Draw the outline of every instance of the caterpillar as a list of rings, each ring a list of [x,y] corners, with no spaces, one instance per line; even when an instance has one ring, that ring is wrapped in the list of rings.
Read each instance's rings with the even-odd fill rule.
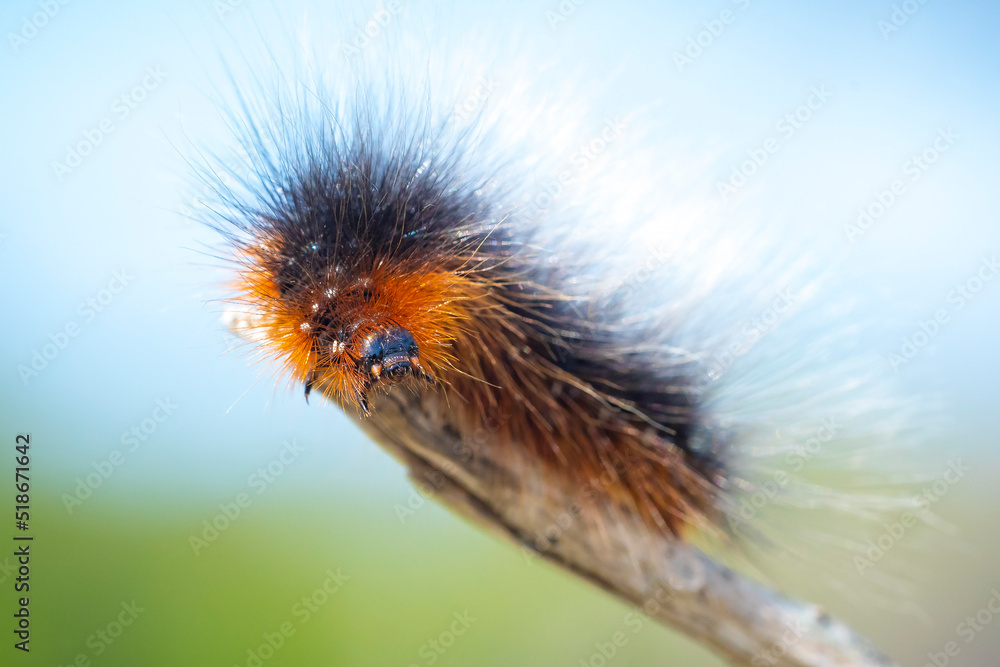
[[[768,334],[770,318],[732,332],[714,329],[711,319],[773,303],[784,312],[811,293],[817,278],[779,247],[770,261],[746,260],[727,275],[724,258],[759,251],[760,228],[693,227],[657,212],[655,192],[629,189],[607,174],[624,166],[605,155],[609,168],[581,147],[581,170],[551,189],[538,185],[538,175],[560,170],[540,135],[574,115],[558,104],[517,107],[510,99],[491,107],[489,95],[468,114],[442,70],[423,77],[402,65],[411,55],[377,58],[372,65],[351,60],[332,77],[315,73],[315,61],[250,92],[240,90],[227,118],[241,144],[242,168],[202,168],[219,199],[209,222],[227,239],[232,265],[229,322],[262,359],[310,399],[319,396],[339,405],[381,441],[472,442],[485,430],[490,442],[468,454],[512,494],[520,511],[546,507],[548,496],[571,497],[574,520],[619,550],[612,533],[641,531],[646,537],[621,548],[632,550],[713,540],[739,549],[747,521],[740,498],[761,488],[754,479],[754,433],[780,422],[791,441],[802,435],[772,404],[747,420],[745,413],[795,389],[772,360],[773,379],[747,381],[731,366]],[[666,242],[640,308],[625,264],[608,258],[621,244],[608,240],[649,212]],[[870,395],[840,402],[838,415],[861,423],[879,402]],[[540,538],[504,524],[517,540],[546,551],[567,531]],[[470,482],[461,460],[438,488]],[[476,497],[476,509],[501,524],[504,512]],[[831,621],[817,610],[808,622],[825,630]],[[724,653],[745,658],[755,650],[727,646]],[[658,558],[653,551],[629,558],[637,564]],[[434,466],[425,451],[408,464]],[[890,664],[865,648],[873,664]],[[793,359],[802,378],[809,364]],[[647,305],[654,285],[659,306]],[[614,588],[592,572],[586,577]],[[799,280],[794,297],[786,285]]]
[[[458,150],[441,150],[430,127],[391,129],[375,123],[352,127],[350,135],[318,139],[305,160],[282,166],[288,172],[266,175],[274,190],[264,194],[267,204],[251,214],[250,242],[237,246],[243,268],[236,289],[240,303],[259,315],[256,326],[285,372],[303,385],[306,398],[314,391],[373,420],[368,397],[401,385],[414,391],[440,393],[463,433],[474,433],[486,413],[508,414],[500,439],[520,448],[550,474],[571,476],[574,485],[583,485],[610,469],[623,470],[604,502],[634,506],[651,527],[679,535],[684,527],[716,520],[713,496],[724,474],[716,454],[697,448],[699,370],[693,362],[678,358],[658,359],[659,352],[628,348],[615,339],[615,297],[594,304],[567,293],[567,279],[531,237],[532,220],[518,202],[504,203],[503,185],[471,178]],[[366,110],[357,116],[366,124],[377,110]]]

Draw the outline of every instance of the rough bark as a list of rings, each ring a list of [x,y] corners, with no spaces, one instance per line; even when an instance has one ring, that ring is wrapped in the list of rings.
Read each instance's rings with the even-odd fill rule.
[[[441,502],[478,524],[507,537],[621,599],[642,609],[645,613],[705,644],[736,665],[772,665],[822,667],[845,666],[887,666],[895,664],[852,629],[828,615],[817,605],[791,600],[713,561],[696,548],[681,541],[652,534],[631,515],[616,511],[614,516],[595,517],[592,513],[574,511],[579,505],[578,490],[557,487],[552,480],[533,475],[532,468],[511,460],[510,455],[499,457],[487,437],[474,443],[462,442],[459,433],[448,421],[448,409],[432,391],[421,396],[399,389],[373,402],[375,418],[358,420],[363,429],[406,466],[421,488],[430,488]]]

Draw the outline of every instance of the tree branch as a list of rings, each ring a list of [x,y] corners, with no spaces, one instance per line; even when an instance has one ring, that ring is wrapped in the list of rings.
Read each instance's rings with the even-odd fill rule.
[[[558,487],[556,480],[542,479],[528,462],[511,461],[509,452],[498,458],[489,442],[463,443],[458,430],[448,420],[449,409],[433,391],[420,395],[398,390],[374,400],[374,418],[357,420],[363,429],[406,466],[418,485],[431,488],[441,502],[478,524],[511,539],[544,558],[597,585],[654,618],[702,642],[737,665],[777,665],[793,667],[887,667],[895,664],[852,629],[827,615],[819,606],[790,600],[713,561],[693,546],[652,533],[633,516],[618,509],[602,517],[579,512],[579,490]]]

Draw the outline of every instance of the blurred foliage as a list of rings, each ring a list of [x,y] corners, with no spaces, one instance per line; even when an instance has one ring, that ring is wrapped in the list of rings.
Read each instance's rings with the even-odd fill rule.
[[[32,568],[32,652],[6,664],[71,665],[81,654],[94,665],[456,665],[584,665],[621,630],[628,642],[615,649],[614,665],[659,665],[667,654],[675,665],[721,665],[706,651],[660,627],[625,621],[628,608],[511,546],[502,546],[473,528],[454,526],[455,520],[430,503],[421,508],[423,526],[400,524],[394,515],[347,501],[333,508],[315,507],[299,492],[296,504],[263,496],[196,556],[188,541],[219,508],[194,508],[164,503],[142,507],[132,502],[92,502],[69,515],[61,505],[36,502]],[[115,625],[124,606],[133,603],[142,611],[118,637]],[[345,577],[339,591],[314,595],[328,579],[328,570]],[[249,651],[268,657],[266,633],[279,648],[267,660],[255,661]],[[285,622],[295,631],[282,641],[275,636]],[[312,595],[315,612],[306,612],[301,599]],[[2,607],[7,610],[13,598],[5,593]]]

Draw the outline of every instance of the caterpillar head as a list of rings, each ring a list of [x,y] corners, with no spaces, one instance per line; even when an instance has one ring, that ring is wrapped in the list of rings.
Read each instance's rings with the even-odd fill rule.
[[[303,383],[306,398],[315,390],[344,406],[352,405],[368,417],[370,394],[407,381],[435,383],[435,378],[452,365],[451,344],[463,319],[461,278],[425,261],[378,258],[361,248],[349,258],[339,258],[336,247],[326,253],[323,233],[301,236],[310,226],[285,227],[273,224],[267,231],[271,237],[240,248],[243,270],[235,287],[239,311],[253,313],[243,326],[261,344],[260,351],[278,362],[295,381]]]
[[[376,326],[362,341],[349,342],[351,338],[342,327],[333,337],[328,332],[320,335],[316,339],[318,361],[305,382],[305,394],[307,398],[315,384],[347,372],[360,379],[359,386],[355,387],[353,397],[364,414],[369,416],[368,390],[377,383],[388,385],[400,382],[409,377],[423,378],[433,382],[433,378],[422,369],[419,346],[412,334],[406,328],[393,324]],[[354,323],[352,328],[362,323]],[[324,359],[324,351],[328,353]]]

